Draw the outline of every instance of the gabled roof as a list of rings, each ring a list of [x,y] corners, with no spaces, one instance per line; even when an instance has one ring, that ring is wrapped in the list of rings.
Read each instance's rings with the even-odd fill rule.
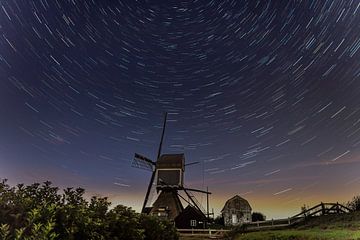
[[[180,219],[185,217],[186,216],[196,216],[196,219],[200,219],[205,220],[206,218],[206,217],[204,213],[200,211],[196,208],[190,205],[188,205],[182,212],[182,213],[177,216],[177,219]]]

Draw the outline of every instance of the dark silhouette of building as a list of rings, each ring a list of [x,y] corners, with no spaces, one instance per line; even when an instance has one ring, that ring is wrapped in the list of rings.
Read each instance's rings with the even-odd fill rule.
[[[149,182],[142,209],[142,213],[159,217],[159,218],[166,219],[172,222],[183,213],[184,209],[180,198],[189,204],[190,206],[186,208],[190,212],[185,212],[182,218],[185,218],[181,222],[186,218],[185,215],[189,217],[195,217],[191,223],[196,226],[202,222],[206,223],[206,215],[210,215],[207,207],[207,211],[205,211],[192,192],[207,194],[207,199],[210,192],[202,190],[184,187],[184,175],[185,167],[191,165],[199,163],[200,162],[194,162],[185,164],[185,157],[183,153],[177,154],[162,154],[162,145],[164,137],[167,119],[167,113],[165,113],[162,132],[156,162],[140,154],[136,153],[135,154],[132,166],[152,172],[151,178]],[[159,194],[153,204],[151,204],[153,194]],[[188,199],[187,201],[180,193],[181,192],[185,193]],[[209,205],[207,200],[207,206]]]
[[[241,197],[237,195],[226,201],[225,205],[221,211],[224,221],[225,226],[233,226],[243,224],[241,223],[251,222],[251,213],[252,209],[248,201]]]
[[[193,207],[189,205],[175,218],[175,224],[177,228],[182,229],[190,229],[192,228],[197,229],[201,229],[206,227],[207,218],[206,217],[203,213],[194,207]]]

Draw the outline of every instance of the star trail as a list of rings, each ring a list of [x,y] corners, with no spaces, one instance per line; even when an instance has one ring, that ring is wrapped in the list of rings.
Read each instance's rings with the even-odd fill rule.
[[[211,205],[219,211],[226,199],[238,194],[248,199],[253,208],[270,216],[286,216],[291,212],[297,212],[303,204],[310,204],[322,201],[346,201],[358,193],[360,165],[360,2],[356,0],[302,0],[280,1],[226,0],[132,1],[68,0],[2,0],[0,5],[0,178],[8,178],[12,183],[50,180],[60,186],[83,186],[92,194],[107,195],[113,202],[126,204],[139,210],[150,177],[149,173],[130,167],[135,151],[155,158],[161,130],[163,112],[169,112],[163,152],[184,153],[187,162],[198,161],[202,163],[187,168],[185,181],[189,187],[208,188],[213,192]]]

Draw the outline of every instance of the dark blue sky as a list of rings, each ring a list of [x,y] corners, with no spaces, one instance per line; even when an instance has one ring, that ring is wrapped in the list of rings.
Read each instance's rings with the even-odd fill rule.
[[[213,205],[218,210],[228,197],[239,194],[250,200],[254,208],[273,216],[295,212],[305,203],[310,204],[320,201],[345,201],[358,192],[360,181],[359,171],[360,119],[360,3],[354,0],[272,1],[96,1],[13,0],[0,2],[0,177],[9,178],[11,183],[51,180],[59,186],[84,186],[93,194],[109,195],[114,202],[130,205],[137,209],[141,204],[150,173],[130,167],[134,152],[140,152],[154,159],[161,131],[162,116],[165,111],[170,112],[164,147],[164,152],[184,152],[188,161],[202,161],[186,171],[187,186],[202,188],[208,185],[213,192]]]

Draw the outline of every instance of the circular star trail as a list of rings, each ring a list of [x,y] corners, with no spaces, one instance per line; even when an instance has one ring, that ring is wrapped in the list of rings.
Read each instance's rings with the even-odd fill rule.
[[[269,1],[201,1],[99,1],[71,0],[57,1],[41,0],[37,1],[14,0],[0,2],[0,177],[8,178],[14,182],[31,182],[49,179],[62,186],[81,185],[93,192],[108,195],[115,201],[125,202],[136,208],[142,201],[149,174],[138,169],[131,168],[131,161],[135,151],[154,159],[158,147],[163,112],[169,113],[163,152],[185,152],[187,162],[196,161],[202,162],[187,169],[186,184],[195,187],[209,186],[214,193],[214,205],[219,208],[226,198],[236,194],[244,195],[256,206],[270,212],[270,205],[296,211],[302,203],[310,203],[328,199],[342,201],[352,196],[360,183],[359,169],[360,121],[360,4],[357,0]]]

